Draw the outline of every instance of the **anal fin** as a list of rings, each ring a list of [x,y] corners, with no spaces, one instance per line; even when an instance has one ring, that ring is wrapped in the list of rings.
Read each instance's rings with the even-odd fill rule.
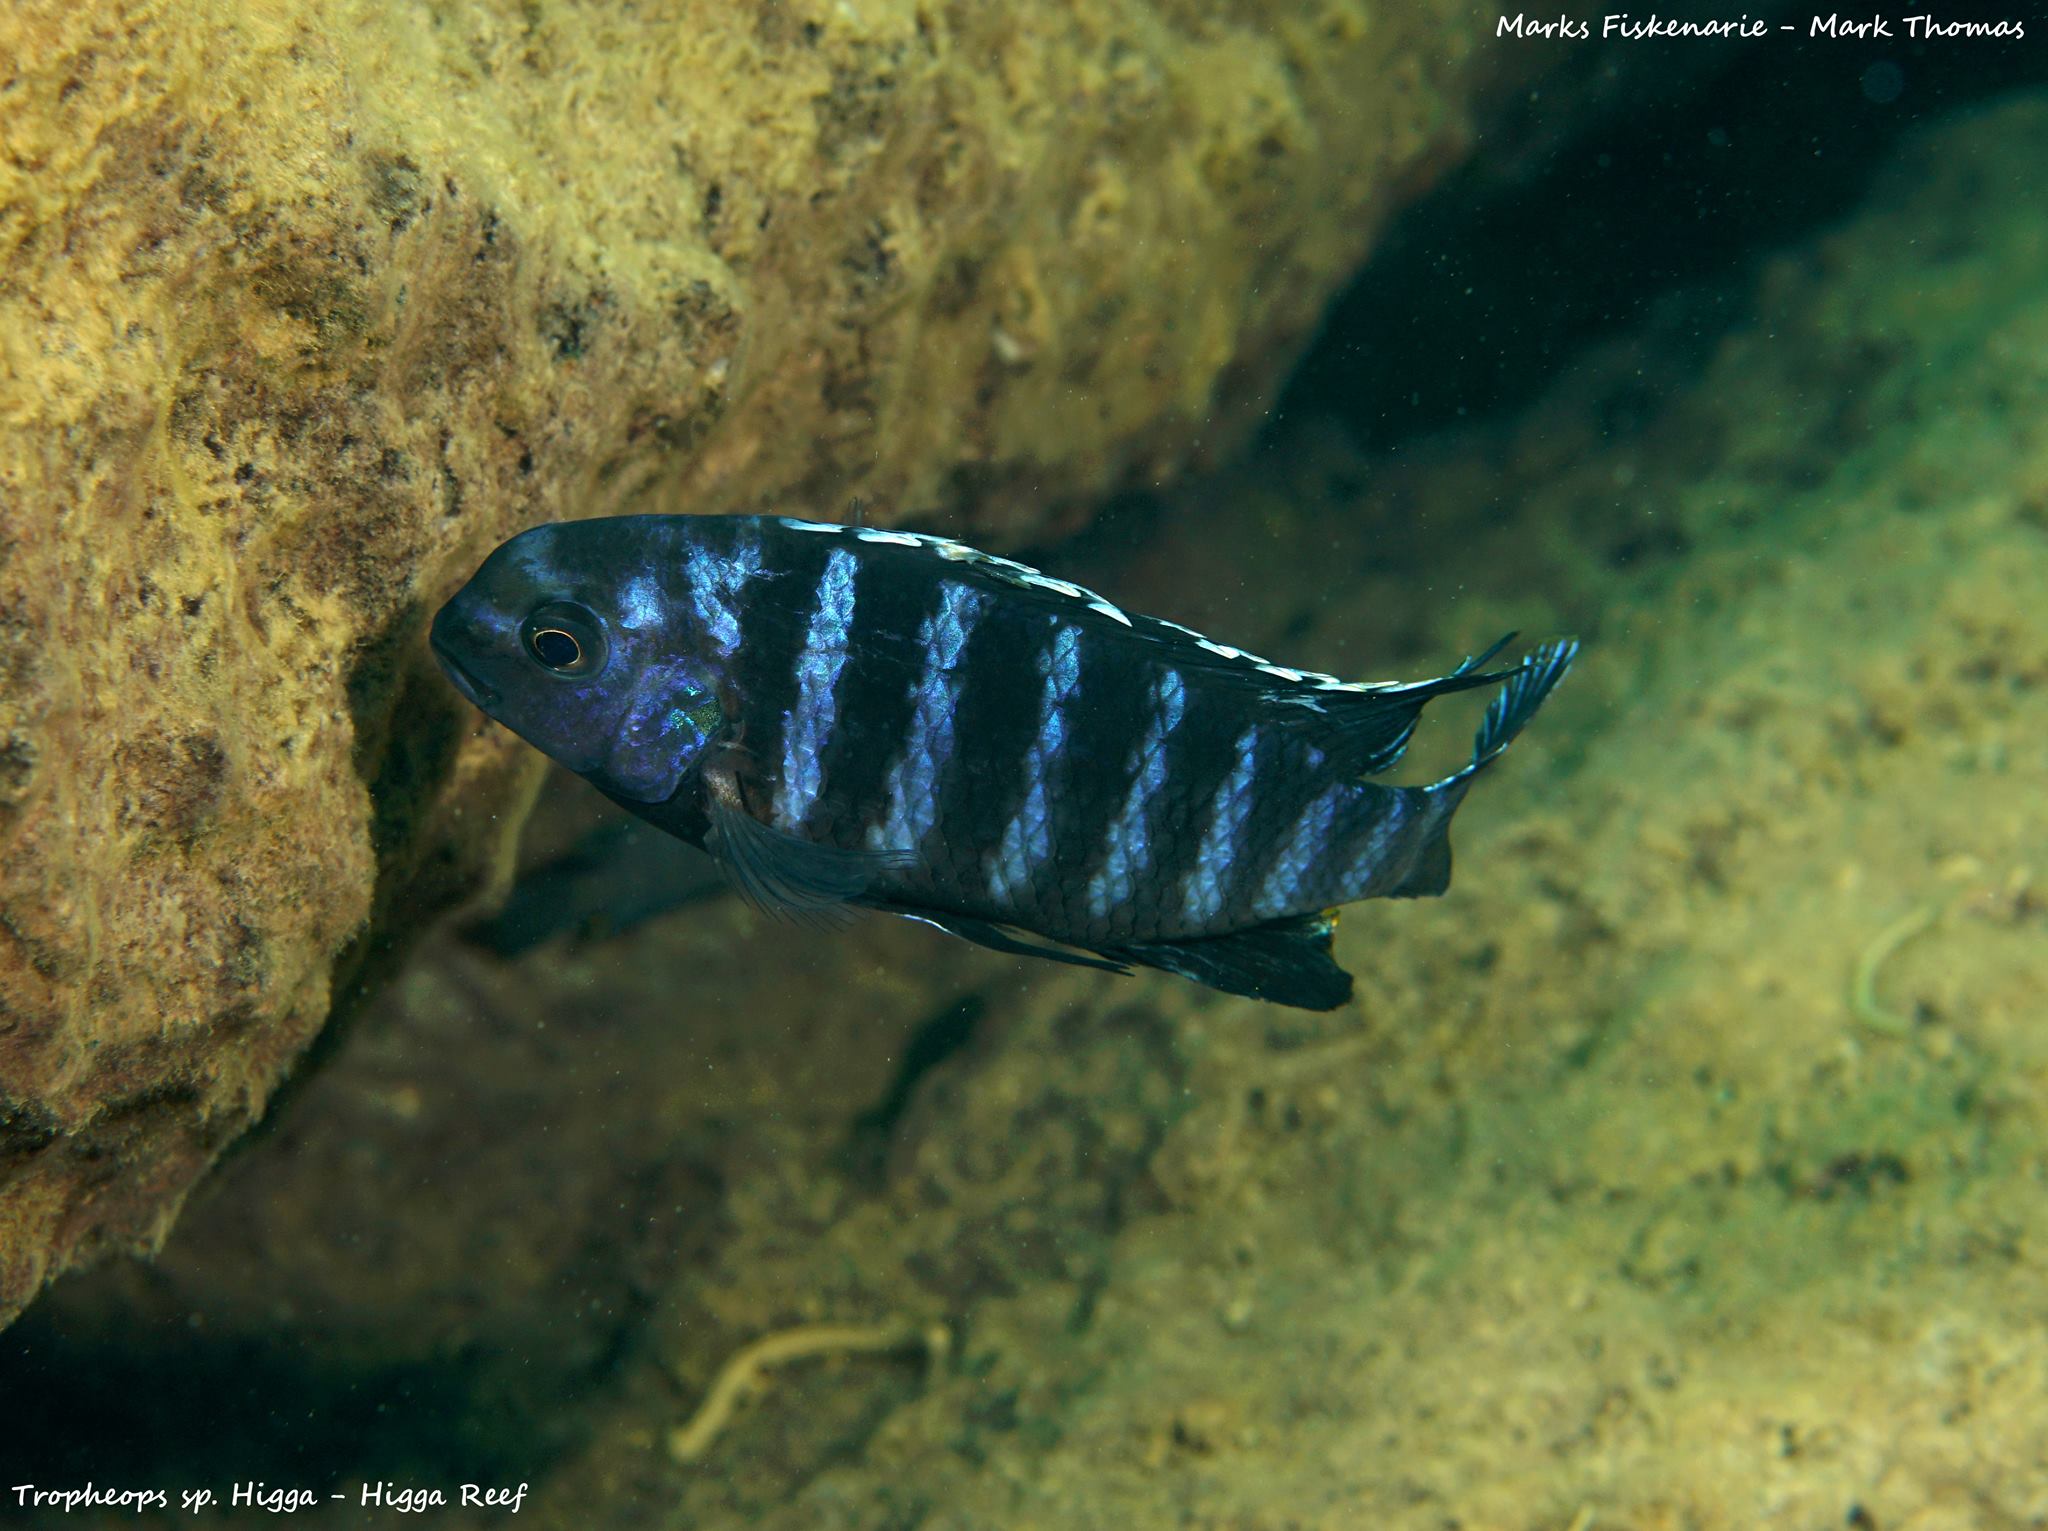
[[[1353,976],[1337,964],[1332,954],[1333,910],[1277,920],[1228,935],[1181,941],[1136,944],[1104,951],[1105,956],[1164,970],[1221,991],[1303,1009],[1326,1011],[1342,1006],[1353,994]]]

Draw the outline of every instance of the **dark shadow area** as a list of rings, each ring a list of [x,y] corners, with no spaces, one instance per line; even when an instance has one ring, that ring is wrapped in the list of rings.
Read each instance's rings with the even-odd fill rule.
[[[1779,36],[1746,47],[1696,93],[1679,102],[1621,98],[1601,122],[1503,187],[1488,145],[1511,151],[1512,125],[1481,141],[1472,159],[1397,220],[1365,268],[1328,314],[1322,334],[1284,393],[1276,414],[1330,414],[1344,420],[1368,449],[1386,450],[1475,416],[1514,411],[1534,398],[1587,346],[1656,318],[1669,362],[1693,372],[1746,306],[1746,293],[1763,258],[1848,214],[1905,132],[2019,86],[2048,81],[2048,50],[2035,40],[1867,43]],[[1657,90],[1662,76],[1647,69],[1637,91]]]
[[[840,1159],[849,1176],[872,1188],[878,1188],[884,1181],[890,1143],[923,1077],[967,1046],[988,1006],[981,996],[969,994],[925,1022],[910,1038],[896,1076],[884,1098],[855,1121]]]
[[[580,944],[628,934],[648,920],[725,891],[726,883],[709,856],[644,822],[619,816],[603,820],[564,851],[521,873],[503,907],[463,928],[463,939],[510,959],[563,935]]]
[[[281,1325],[274,1342],[214,1336],[196,1319],[115,1322],[90,1339],[58,1333],[33,1310],[0,1340],[0,1384],[10,1401],[6,1464],[10,1483],[211,1486],[224,1503],[230,1486],[247,1481],[351,1494],[364,1481],[435,1484],[530,1478],[547,1459],[573,1443],[559,1432],[580,1415],[559,1395],[544,1416],[491,1379],[506,1372],[462,1355],[389,1369],[339,1365]]]

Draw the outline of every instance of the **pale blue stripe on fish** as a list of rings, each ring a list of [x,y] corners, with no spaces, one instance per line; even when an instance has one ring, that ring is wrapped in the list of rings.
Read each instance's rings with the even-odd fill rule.
[[[693,546],[686,560],[686,572],[695,619],[721,654],[730,656],[737,648],[741,638],[738,611],[739,594],[746,582],[762,570],[762,556],[758,535],[750,529],[743,531],[730,551],[723,554],[706,545]]]
[[[1121,808],[1107,831],[1102,862],[1088,883],[1086,894],[1090,913],[1098,919],[1130,900],[1138,880],[1150,868],[1151,854],[1150,807],[1166,780],[1166,741],[1180,722],[1185,708],[1185,685],[1178,671],[1165,668],[1155,678],[1152,689],[1153,713],[1140,744],[1125,767],[1131,779]]]
[[[924,619],[918,637],[926,658],[914,691],[915,702],[901,751],[886,776],[887,805],[881,823],[870,827],[866,838],[871,849],[915,850],[935,822],[943,772],[952,753],[954,721],[965,680],[957,665],[988,602],[984,594],[967,585],[949,582],[942,586],[939,607]]]
[[[999,903],[1010,900],[1026,886],[1034,870],[1051,856],[1049,778],[1059,765],[1065,742],[1066,725],[1063,708],[1078,687],[1080,627],[1063,624],[1037,663],[1043,679],[1037,732],[1026,759],[1026,788],[1022,805],[1007,825],[990,874],[989,892]]]
[[[774,819],[786,829],[802,827],[822,787],[822,758],[834,724],[836,683],[845,664],[854,604],[855,555],[844,549],[834,549],[828,557],[797,665],[798,692],[784,734],[783,764],[774,802]]]
[[[1183,916],[1189,925],[1198,926],[1220,914],[1227,899],[1226,877],[1235,861],[1238,835],[1251,806],[1250,794],[1259,732],[1255,725],[1241,734],[1235,746],[1236,760],[1231,772],[1217,792],[1195,862],[1183,883]]]
[[[1253,910],[1263,920],[1301,911],[1314,864],[1329,843],[1338,805],[1352,790],[1346,783],[1334,783],[1309,803],[1295,823],[1279,855],[1264,879]]]
[[[1397,842],[1408,816],[1408,802],[1396,792],[1384,796],[1384,810],[1375,821],[1362,849],[1356,853],[1337,888],[1329,895],[1347,901],[1362,896],[1348,889],[1369,887],[1385,873],[1387,852]]]

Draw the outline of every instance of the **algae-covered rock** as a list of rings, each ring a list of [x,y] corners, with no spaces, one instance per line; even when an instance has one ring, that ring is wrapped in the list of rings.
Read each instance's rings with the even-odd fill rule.
[[[1128,0],[1073,5],[376,3],[198,4],[24,0],[0,11],[0,1319],[51,1274],[107,1248],[152,1248],[198,1173],[260,1110],[364,957],[479,880],[534,782],[530,758],[463,712],[417,662],[424,615],[492,544],[537,519],[638,508],[956,507],[958,531],[1000,538],[1053,527],[1082,496],[1236,439],[1398,196],[1459,156],[1488,77],[1540,68],[1543,50],[1475,52],[1482,21],[1462,8],[1303,0],[1258,9]]]

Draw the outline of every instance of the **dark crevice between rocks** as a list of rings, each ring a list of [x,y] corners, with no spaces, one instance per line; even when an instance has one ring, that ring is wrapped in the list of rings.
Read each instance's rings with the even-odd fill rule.
[[[1694,379],[1722,335],[1749,311],[1748,295],[1763,260],[1851,213],[1907,132],[2016,88],[2048,82],[2048,52],[2030,42],[1862,43],[1777,36],[1740,50],[1696,91],[1666,105],[1656,97],[1669,81],[1655,69],[1641,70],[1597,122],[1503,184],[1498,166],[1519,129],[1505,121],[1478,144],[1474,157],[1396,221],[1365,268],[1328,312],[1322,333],[1285,391],[1275,416],[1335,415],[1371,450],[1384,451],[1480,417],[1512,414],[1530,404],[1597,341],[1648,329],[1666,391]]]
[[[260,1121],[230,1146],[227,1157],[239,1156],[260,1144],[289,1113],[291,1103],[345,1043],[365,1002],[395,976],[411,952],[414,935],[470,894],[470,884],[447,845],[421,833],[421,816],[456,755],[463,725],[461,707],[424,654],[425,615],[409,611],[363,649],[349,675],[347,693],[356,735],[355,763],[371,804],[371,838],[377,870],[370,917],[336,960],[329,1019],[272,1094]]]

